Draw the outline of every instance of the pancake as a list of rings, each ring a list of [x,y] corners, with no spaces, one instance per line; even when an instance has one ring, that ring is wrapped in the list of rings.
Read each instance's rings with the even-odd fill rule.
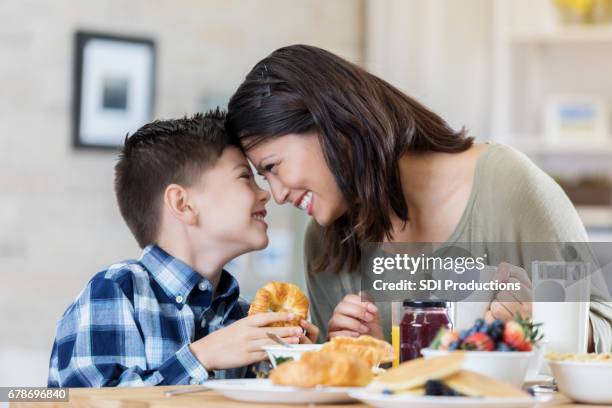
[[[463,352],[457,351],[444,356],[429,359],[419,358],[401,364],[376,377],[369,387],[375,390],[382,390],[386,389],[394,391],[407,390],[419,387],[423,387],[427,380],[442,380],[458,372],[461,368],[464,358]]]
[[[511,384],[471,371],[466,370],[462,370],[457,373],[443,380],[444,384],[456,391],[464,395],[472,397],[495,397],[499,398],[526,397],[528,394]]]

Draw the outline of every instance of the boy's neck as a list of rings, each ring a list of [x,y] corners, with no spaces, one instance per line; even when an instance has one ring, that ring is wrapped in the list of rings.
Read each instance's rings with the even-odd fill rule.
[[[177,245],[175,240],[174,245],[162,240],[157,245],[172,256],[180,260],[189,266],[197,273],[211,283],[213,288],[213,293],[215,293],[219,283],[224,264],[226,264],[235,257],[220,248],[208,248],[204,250],[195,251],[187,245]]]

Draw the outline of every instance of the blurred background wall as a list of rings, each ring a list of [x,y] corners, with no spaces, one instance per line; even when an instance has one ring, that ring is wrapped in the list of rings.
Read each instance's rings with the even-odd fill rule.
[[[606,137],[562,141],[546,129],[545,113],[560,96],[586,95],[587,100],[603,101],[605,123],[612,104],[612,34],[604,1],[585,2],[599,5],[599,10],[559,9],[564,1],[542,0],[319,0],[297,1],[269,0],[131,0],[80,0],[3,0],[0,4],[0,352],[0,385],[41,385],[46,382],[47,364],[57,319],[93,274],[109,263],[138,256],[140,251],[117,211],[112,185],[116,151],[74,150],[72,143],[73,40],[77,30],[152,38],[157,48],[157,73],[154,118],[172,118],[225,103],[252,65],[278,47],[301,42],[323,47],[369,69],[436,111],[455,127],[466,126],[479,141],[496,140],[519,148],[561,182],[579,208],[593,239],[611,239],[611,210],[612,138]],[[244,296],[249,298],[259,286],[273,278],[303,283],[302,236],[307,220],[298,210],[269,203],[271,245],[265,252],[242,257],[227,267],[238,275]]]
[[[289,2],[281,0],[246,1],[226,0],[157,0],[41,1],[3,0],[0,5],[0,198],[0,385],[43,384],[57,319],[93,274],[109,263],[139,256],[140,250],[119,215],[112,186],[116,152],[75,150],[71,145],[71,107],[73,72],[73,36],[77,29],[152,38],[157,46],[157,84],[154,118],[174,118],[201,110],[215,102],[224,103],[256,62],[281,46],[296,43],[308,43],[328,49],[358,63],[363,59],[363,2],[350,0]],[[300,235],[293,232],[304,224],[295,210],[270,204],[270,222],[281,237],[291,234],[291,252],[300,245]],[[247,297],[269,277],[243,273],[240,280]],[[283,279],[302,278],[301,260],[292,256]]]

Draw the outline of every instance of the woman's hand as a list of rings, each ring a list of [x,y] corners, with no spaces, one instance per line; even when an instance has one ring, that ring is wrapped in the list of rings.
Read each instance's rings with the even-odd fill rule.
[[[520,314],[524,318],[532,318],[532,305],[533,301],[531,281],[526,271],[519,267],[506,263],[500,263],[497,269],[495,278],[501,282],[509,282],[520,283],[521,287],[520,291],[500,291],[490,305],[489,309],[485,315],[485,321],[489,324],[497,319],[505,321],[512,320],[516,314]]]
[[[359,295],[353,294],[346,295],[342,301],[337,305],[331,318],[328,324],[328,338],[339,336],[346,336],[357,337],[363,334],[367,334],[376,338],[383,339],[382,327],[380,321],[378,309],[374,303],[369,301],[362,301],[361,292]]]
[[[309,344],[316,343],[318,336],[320,331],[318,327],[311,323],[305,320],[301,320],[300,325],[304,330],[305,335],[300,336],[300,344]]]

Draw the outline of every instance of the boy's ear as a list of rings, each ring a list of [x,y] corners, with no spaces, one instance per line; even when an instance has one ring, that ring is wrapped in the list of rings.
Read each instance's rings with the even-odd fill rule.
[[[188,191],[182,186],[175,184],[169,184],[164,193],[164,202],[174,216],[183,223],[189,225],[194,225],[197,223],[198,215],[197,211],[190,203]]]

